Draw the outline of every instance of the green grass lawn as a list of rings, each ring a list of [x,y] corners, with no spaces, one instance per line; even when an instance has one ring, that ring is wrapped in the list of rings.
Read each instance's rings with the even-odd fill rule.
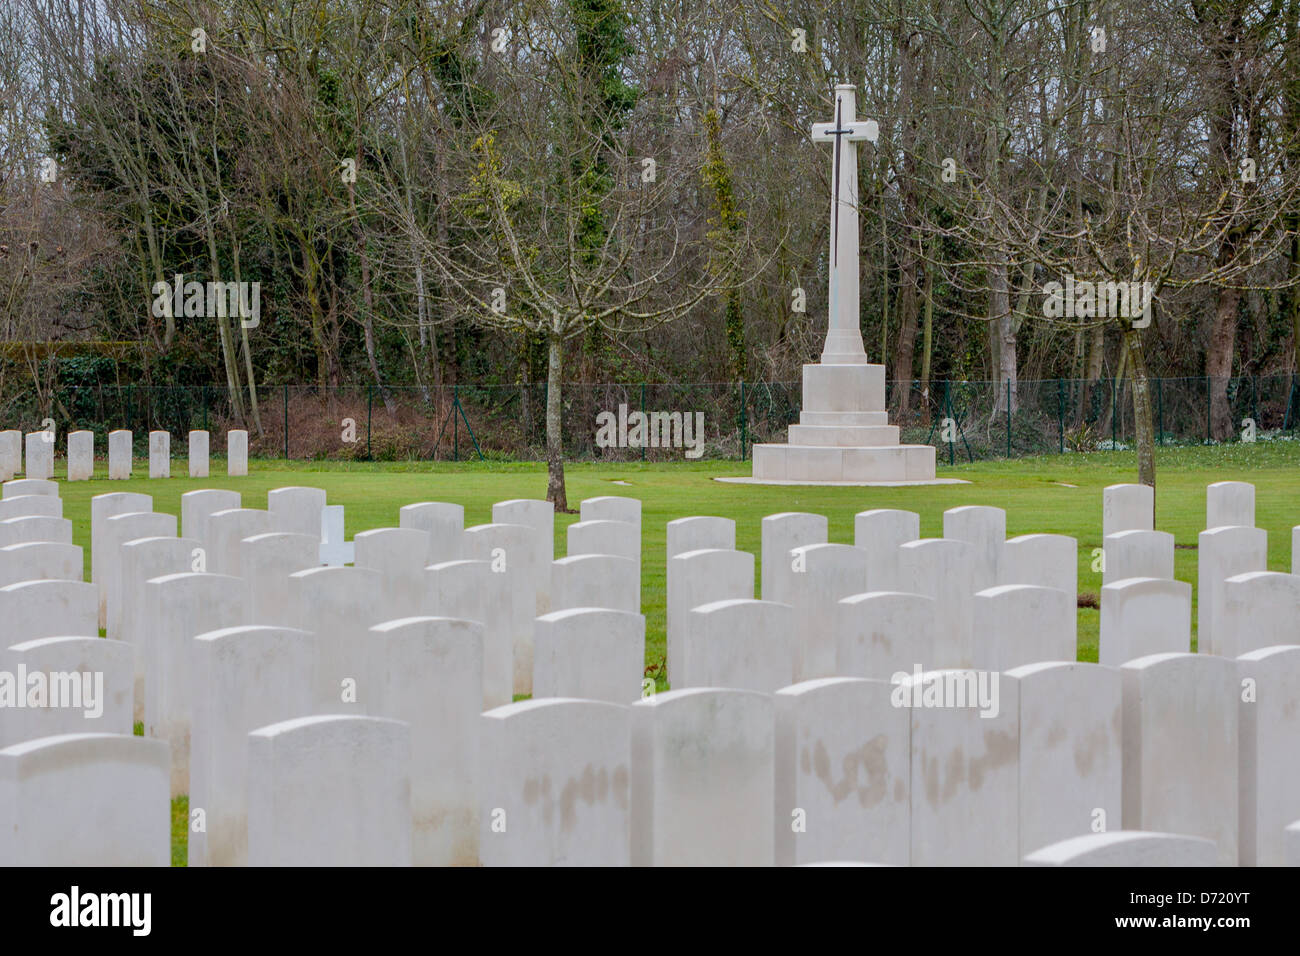
[[[896,488],[766,487],[720,483],[714,477],[750,474],[749,462],[680,462],[657,464],[574,463],[566,469],[570,506],[597,495],[626,495],[643,501],[643,564],[642,609],[646,616],[646,664],[664,690],[665,523],[691,515],[720,515],[736,520],[737,547],[760,558],[760,522],[764,515],[785,511],[809,511],[828,516],[831,542],[853,543],[853,514],[872,508],[901,508],[919,512],[922,536],[942,536],[942,511],[961,505],[993,505],[1007,510],[1007,534],[1060,533],[1079,540],[1079,598],[1100,593],[1101,574],[1092,570],[1094,548],[1101,547],[1101,491],[1105,485],[1137,479],[1133,452],[1100,452],[940,467],[940,476],[966,479],[970,484]],[[418,501],[443,500],[464,505],[467,525],[490,522],[493,502],[513,498],[545,497],[545,466],[538,463],[389,463],[290,462],[252,461],[248,477],[231,478],[107,481],[103,463],[93,482],[61,483],[66,517],[74,522],[74,542],[89,550],[89,498],[118,490],[153,494],[154,509],[180,515],[180,495],[196,488],[219,487],[241,491],[245,507],[266,508],[266,491],[290,484],[326,488],[329,502],[346,506],[346,534],[397,524],[400,506]],[[1197,537],[1205,523],[1205,485],[1218,480],[1244,480],[1256,484],[1256,524],[1269,533],[1269,570],[1291,571],[1291,528],[1300,523],[1300,442],[1276,441],[1265,444],[1167,448],[1157,453],[1157,527],[1176,536],[1176,577],[1192,584],[1195,602]],[[1099,611],[1081,606],[1078,612],[1078,659],[1096,662]],[[185,804],[173,808],[174,860],[185,861]],[[578,515],[562,514],[556,520],[556,557],[565,556],[566,528]],[[214,471],[224,471],[224,462],[213,460]]]

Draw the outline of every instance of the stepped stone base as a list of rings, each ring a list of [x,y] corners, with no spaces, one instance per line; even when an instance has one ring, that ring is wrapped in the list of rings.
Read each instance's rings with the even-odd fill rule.
[[[788,444],[760,444],[753,447],[753,482],[862,483],[891,482],[933,482],[936,476],[936,451],[931,445],[899,445],[899,427],[887,424],[885,405],[885,369],[883,365],[861,364],[808,364],[803,367],[803,407],[799,424],[790,426]]]

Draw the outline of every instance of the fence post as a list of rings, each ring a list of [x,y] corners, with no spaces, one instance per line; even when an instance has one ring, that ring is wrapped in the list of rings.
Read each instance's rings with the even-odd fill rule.
[[[1156,378],[1157,390],[1157,412],[1158,434],[1158,444],[1163,446],[1163,391],[1162,387],[1163,383],[1163,378]]]
[[[1257,431],[1260,426],[1258,407],[1258,394],[1257,375],[1251,375],[1252,389],[1252,402],[1253,418]]]
[[[1112,376],[1112,407],[1111,411],[1112,423],[1112,451],[1116,451],[1117,439],[1117,421],[1119,412],[1117,402],[1117,377]]]
[[[1059,454],[1064,454],[1064,403],[1063,380],[1058,377],[1058,418]]]
[[[371,440],[371,427],[373,400],[373,386],[367,386],[367,460],[373,460]]]
[[[945,381],[945,406],[946,416],[955,431],[955,418],[952,414],[952,410],[950,392],[951,381]],[[955,465],[955,433],[949,442],[950,450],[950,467]]]
[[[203,430],[208,431],[208,388],[206,385],[202,387],[203,413]]]
[[[284,432],[283,448],[285,461],[289,461],[289,412],[288,408],[289,398],[289,388],[287,384],[283,386],[283,410]]]
[[[1211,416],[1212,397],[1211,394],[1212,389],[1211,378],[1208,374],[1206,377],[1206,433],[1205,442],[1209,443],[1212,437]]]
[[[742,377],[740,384],[741,442],[742,461],[746,460],[747,454],[747,416],[745,384]]]
[[[454,461],[458,461],[458,445],[459,417],[458,413],[459,407],[458,391],[459,387],[458,384],[453,387],[453,407],[452,411],[454,431]]]
[[[640,383],[640,408],[642,416],[642,421],[646,422],[645,411],[645,382]],[[646,462],[646,449],[649,437],[647,432],[646,440],[641,443],[641,460]]]
[[[1006,421],[1006,457],[1009,461],[1012,455],[1012,425],[1011,402],[1011,384],[1009,378],[1006,383],[1006,411],[1005,415]]]

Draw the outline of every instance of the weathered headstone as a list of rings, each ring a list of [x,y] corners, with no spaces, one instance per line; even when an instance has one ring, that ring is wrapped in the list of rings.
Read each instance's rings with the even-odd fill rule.
[[[632,705],[632,838],[631,863],[635,866],[766,866],[774,863],[774,713],[771,695],[751,691],[700,688],[672,691],[651,696]]]
[[[1300,811],[1300,766],[1296,759],[1296,744],[1300,736],[1300,646],[1290,645],[1256,649],[1237,658],[1239,729],[1239,861],[1242,866],[1288,866],[1284,832]]]
[[[219,511],[238,509],[242,506],[240,493],[221,489],[203,489],[181,494],[181,532],[183,536],[197,540],[205,547],[209,547],[208,530],[210,516]]]
[[[4,482],[2,494],[5,501],[20,497],[39,495],[57,497],[59,493],[59,487],[57,483],[49,479],[29,478],[11,480]]]
[[[149,478],[169,478],[171,466],[170,455],[170,432],[156,430],[149,432]]]
[[[95,733],[130,734],[132,730],[132,650],[128,645],[91,636],[49,637],[18,643],[0,651],[0,666],[14,676],[17,689],[24,698],[21,706],[6,706],[4,722],[0,722],[0,746],[62,734]],[[24,673],[28,679],[20,684],[15,677]]]
[[[477,621],[483,623],[483,664],[482,711],[510,703],[513,695],[513,634],[511,630],[511,604],[497,599],[505,580],[492,573],[489,561],[457,560],[429,566],[425,571],[425,601],[421,614]]]
[[[1003,549],[1006,538],[1006,512],[1000,508],[985,506],[963,506],[946,510],[943,515],[944,539],[964,541],[970,545],[973,564],[973,586],[975,591],[981,591],[995,586],[999,583]]]
[[[484,866],[627,866],[631,858],[631,711],[628,707],[597,701],[548,698],[519,702],[490,710],[480,716],[480,858]]]
[[[402,722],[362,716],[329,715],[293,719],[260,728],[248,734],[248,863],[253,866],[409,866],[412,862],[411,751],[410,728]]]
[[[902,592],[874,591],[847,597],[837,602],[835,621],[836,672],[839,676],[888,680],[898,673],[911,673],[917,665],[924,671],[935,668],[936,656],[935,645],[938,638],[938,612],[936,602],[928,596]]]
[[[641,695],[645,655],[645,620],[642,615],[619,610],[582,607],[554,612],[536,618],[534,625],[534,662],[533,695],[537,697],[567,697],[630,704]]]
[[[364,713],[370,698],[363,681],[369,628],[387,619],[382,579],[378,573],[368,569],[351,567],[319,567],[290,574],[287,596],[296,626],[315,633],[314,654],[313,706],[317,713]]]
[[[403,528],[413,528],[427,532],[430,536],[430,551],[426,565],[452,562],[463,558],[464,509],[462,505],[443,502],[422,502],[404,506],[399,511],[399,526]]]
[[[463,552],[467,559],[488,561],[493,598],[502,605],[499,609],[512,640],[513,679],[513,694],[531,694],[533,662],[533,621],[535,617],[535,566],[536,552],[533,530],[524,526],[504,524],[488,524],[466,528],[462,540]]]
[[[555,557],[554,528],[554,505],[551,501],[532,499],[516,499],[494,503],[492,509],[492,523],[521,525],[532,529],[535,552],[534,560],[537,571],[534,581],[536,592],[535,615],[544,615],[553,609],[551,597],[551,567]]]
[[[791,590],[793,586],[792,549],[808,545],[826,543],[828,539],[828,522],[824,515],[797,512],[784,512],[763,517],[761,525],[761,599],[791,604]]]
[[[67,476],[69,481],[80,481],[89,480],[93,477],[94,465],[94,435],[92,431],[80,430],[67,433]]]
[[[839,544],[818,544],[793,548],[790,554],[793,574],[790,580],[789,603],[794,609],[793,628],[794,669],[793,678],[797,681],[836,676],[835,632],[838,600],[867,591],[867,552],[852,546]]]
[[[1103,488],[1103,538],[1118,532],[1130,530],[1154,530],[1154,487],[1141,484],[1117,484]]]
[[[241,564],[241,543],[245,538],[277,531],[274,518],[268,511],[246,508],[234,508],[211,513],[206,519],[206,566],[208,571],[238,577],[245,576]]]
[[[718,549],[704,549],[676,555],[668,560],[666,583],[666,654],[667,674],[671,684],[682,655],[681,638],[687,614],[695,607],[721,600],[748,600],[754,597],[754,556],[748,552]]]
[[[63,517],[63,500],[55,495],[37,494],[29,494],[0,499],[0,520],[6,520],[17,517],[36,516]]]
[[[1124,827],[1202,837],[1214,841],[1220,865],[1236,865],[1238,854],[1238,666],[1235,661],[1207,654],[1155,654],[1122,664],[1124,688],[1123,815]]]
[[[25,516],[0,520],[0,548],[30,542],[55,542],[72,544],[72,522],[68,519],[45,516]]]
[[[382,528],[358,533],[353,540],[355,566],[377,571],[382,577],[387,605],[386,612],[390,620],[423,614],[426,560],[429,549],[428,533],[412,528]]]
[[[153,512],[114,514],[102,523],[104,546],[101,555],[103,559],[103,581],[106,597],[105,627],[107,637],[120,640],[122,615],[124,603],[122,547],[128,542],[138,539],[156,537],[176,537],[177,523],[175,515]]]
[[[22,455],[23,433],[18,430],[0,430],[0,481],[8,481],[13,479],[14,475],[22,471]]]
[[[903,544],[898,548],[900,575],[911,590],[932,598],[936,604],[937,631],[933,648],[935,669],[970,666],[973,660],[972,633],[972,608],[974,597],[974,556],[968,543],[951,539],[936,539],[929,538]]]
[[[1198,535],[1197,639],[1199,652],[1203,654],[1219,654],[1217,633],[1223,605],[1225,583],[1228,578],[1238,575],[1267,569],[1267,532],[1262,529],[1240,526],[1214,527]]]
[[[250,625],[274,625],[291,628],[296,622],[286,599],[290,576],[297,572],[319,566],[319,540],[314,536],[280,532],[272,532],[246,537],[239,542],[240,565],[245,583],[244,622]]]
[[[874,509],[857,513],[854,520],[855,546],[867,553],[867,591],[905,590],[906,584],[898,579],[898,546],[919,539],[919,516],[916,512],[894,509]]]
[[[188,434],[188,473],[190,478],[208,478],[210,469],[210,436],[207,430],[191,430]]]
[[[1056,589],[1026,585],[1003,585],[978,592],[974,595],[972,632],[973,666],[992,671],[1001,671],[1042,661],[1073,661],[1077,659],[1077,607],[1064,592]]]
[[[54,431],[39,431],[26,434],[26,454],[25,477],[29,479],[49,480],[53,478],[54,464]]]
[[[891,705],[891,685],[885,681],[828,677],[779,689],[774,696],[776,715],[775,758],[775,863],[784,866],[840,857],[907,866],[910,853],[910,716],[907,710]]]
[[[82,581],[84,577],[82,548],[75,545],[53,542],[27,542],[0,548],[0,587],[24,581],[39,580],[57,580]]]
[[[640,614],[640,583],[635,562],[627,558],[601,554],[569,556],[552,562],[550,603],[554,611],[583,607],[607,608]]]
[[[109,433],[108,440],[108,460],[109,480],[125,480],[131,478],[133,450],[133,436],[130,430],[119,429]]]
[[[227,474],[231,477],[248,475],[248,432],[244,430],[230,430],[227,435]]]
[[[0,642],[6,646],[40,638],[60,636],[97,637],[96,598],[94,585],[86,582],[57,580],[37,580],[20,582],[0,588],[0,621],[4,621],[4,633]]]
[[[1300,644],[1300,576],[1266,571],[1256,571],[1228,577],[1223,584],[1221,609],[1216,624],[1215,637],[1218,654],[1225,657],[1234,657],[1271,646]]]
[[[1253,527],[1255,523],[1255,488],[1253,484],[1239,481],[1221,481],[1208,485],[1206,491],[1206,529],[1227,526]]]
[[[116,556],[110,557],[107,550],[108,542],[104,532],[104,522],[110,517],[121,514],[147,512],[152,512],[152,496],[138,493],[119,492],[93,496],[91,500],[91,576],[97,587],[99,627],[105,627],[107,618],[107,594],[106,579],[108,563],[116,564]]]

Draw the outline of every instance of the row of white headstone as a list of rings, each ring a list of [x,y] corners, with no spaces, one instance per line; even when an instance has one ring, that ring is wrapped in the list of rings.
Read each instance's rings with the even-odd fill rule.
[[[1007,673],[999,713],[893,706],[897,682],[822,678],[747,690],[748,674],[821,666],[826,605],[856,605],[866,631],[889,610],[856,574],[861,565],[824,545],[789,544],[816,516],[774,515],[763,522],[763,602],[736,598],[728,608],[687,604],[683,688],[697,657],[718,661],[706,682],[738,689],[677,691],[634,704],[644,655],[644,620],[633,610],[606,607],[640,554],[639,501],[592,498],[568,533],[570,557],[553,563],[553,514],[545,501],[499,502],[490,525],[465,530],[460,506],[428,502],[401,509],[400,528],[361,533],[351,542],[356,566],[291,570],[321,561],[324,545],[308,533],[324,507],[323,491],[291,488],[270,493],[267,512],[239,508],[235,492],[201,491],[184,496],[181,540],[173,516],[151,515],[148,495],[100,495],[92,507],[92,586],[36,581],[0,589],[0,618],[27,629],[29,672],[58,651],[118,656],[97,669],[120,689],[128,661],[143,689],[146,732],[170,742],[163,756],[172,793],[187,792],[208,823],[190,837],[192,862],[407,862],[458,862],[799,862],[826,858],[827,848],[875,862],[1013,863],[1054,840],[1116,825],[1174,831],[1194,842],[1108,835],[1066,854],[1071,861],[1136,852],[1148,861],[1191,858],[1206,839],[1220,862],[1252,862],[1245,806],[1262,806],[1255,830],[1276,853],[1297,783],[1283,756],[1295,740],[1296,686],[1294,648],[1272,648],[1255,663],[1173,654],[1130,662],[1125,670],[1073,662],[1074,644],[1057,658],[1058,624],[1024,614],[1007,627],[1041,635],[1036,665]],[[668,525],[669,590],[674,591],[674,561],[734,543],[733,522],[691,517]],[[865,512],[856,521],[871,566],[920,585],[926,568],[892,566],[876,532],[907,521],[904,512]],[[1233,684],[1223,696],[1222,666],[1260,668],[1269,706],[1237,713]],[[945,514],[945,542],[969,549],[998,509],[956,509]],[[367,794],[330,775],[358,765],[357,747],[384,755]],[[85,634],[103,612],[111,640],[42,646],[39,629]],[[913,645],[902,656],[928,671],[948,664],[905,628],[896,637]],[[321,841],[321,819],[366,830],[360,842]],[[780,721],[786,697],[808,702],[802,735]],[[302,777],[253,777],[257,751],[276,769],[300,765]],[[973,582],[926,599],[938,607],[988,577],[957,574]],[[940,574],[973,562],[950,548]],[[540,699],[509,706],[511,683]],[[31,500],[32,485],[10,483],[5,495]],[[1026,555],[1011,540],[982,553]],[[1123,488],[1107,490],[1107,505],[1138,494]],[[1225,730],[1209,749],[1200,735],[1206,726]],[[702,564],[686,579],[707,582],[717,576]],[[398,792],[405,792],[409,814],[391,813]],[[591,735],[616,759],[595,760]],[[374,800],[386,812],[358,824]],[[773,621],[785,627],[786,644],[772,640]],[[710,641],[730,641],[731,652],[711,653]],[[1163,757],[1150,741],[1177,741]],[[240,847],[208,857],[206,845]],[[995,812],[993,829],[970,825]],[[255,809],[255,783],[269,788]]]
[[[22,472],[27,479],[48,480],[54,477],[54,453],[55,437],[52,431],[31,432],[26,435],[24,456],[24,436],[20,430],[0,430],[0,481],[9,481]],[[93,479],[95,458],[94,433],[86,429],[67,433],[66,448],[67,481],[80,481]],[[110,432],[108,436],[108,479],[125,480],[132,476],[133,456],[133,432],[124,429]],[[167,478],[171,476],[170,432],[155,430],[149,432],[149,478]],[[191,478],[209,478],[209,431],[193,430],[188,433],[188,473]],[[246,430],[229,430],[227,434],[227,472],[229,476],[246,476],[248,467],[248,434]]]

